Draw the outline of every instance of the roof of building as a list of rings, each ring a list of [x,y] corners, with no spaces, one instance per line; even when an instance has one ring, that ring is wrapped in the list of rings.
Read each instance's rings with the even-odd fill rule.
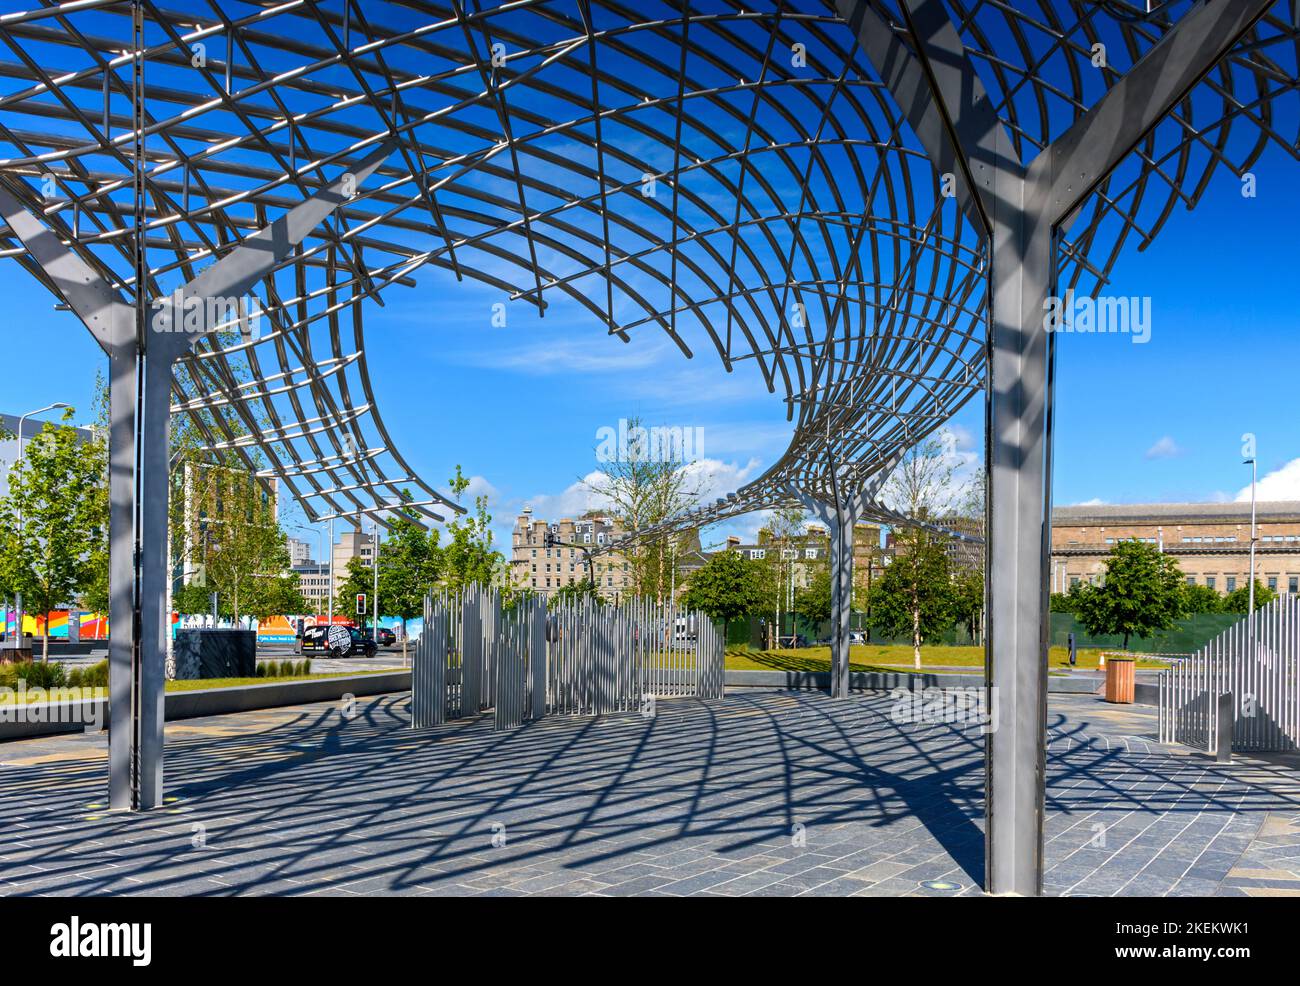
[[[1054,508],[1052,514],[1053,524],[1111,524],[1153,522],[1162,523],[1217,523],[1250,521],[1250,502],[1194,503],[1114,504],[1082,504]],[[1284,521],[1300,521],[1300,501],[1260,501],[1256,506],[1257,521],[1273,522]]]

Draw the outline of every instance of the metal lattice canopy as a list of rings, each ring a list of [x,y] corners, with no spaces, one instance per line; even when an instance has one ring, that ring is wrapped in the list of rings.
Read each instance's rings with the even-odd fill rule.
[[[212,336],[178,364],[173,407],[192,416],[212,448],[231,448],[301,501],[312,519],[379,509],[414,489],[416,510],[436,519],[448,501],[413,474],[386,433],[367,371],[363,312],[427,264],[482,282],[542,312],[557,294],[576,300],[622,344],[663,332],[687,357],[706,352],[729,371],[748,362],[787,405],[794,432],[787,452],[752,484],[677,523],[693,525],[791,501],[791,488],[831,502],[836,482],[862,490],[985,387],[987,218],[957,206],[862,45],[920,56],[918,18],[950,19],[1023,163],[1083,115],[1192,6],[1188,3],[950,2],[615,3],[596,0],[425,3],[330,0],[145,3],[146,297],[159,298],[390,140],[387,162],[257,292],[268,324],[259,334]],[[127,297],[134,297],[130,22],[131,2],[80,0],[0,16],[0,180]],[[1296,133],[1277,131],[1281,99],[1295,96],[1299,42],[1292,4],[1279,2],[1242,41],[1085,201],[1058,245],[1057,281],[1081,294],[1099,292],[1125,246],[1145,247],[1177,206],[1193,206],[1220,168],[1242,175],[1272,142],[1296,154]],[[54,291],[54,286],[12,235],[0,247]]]

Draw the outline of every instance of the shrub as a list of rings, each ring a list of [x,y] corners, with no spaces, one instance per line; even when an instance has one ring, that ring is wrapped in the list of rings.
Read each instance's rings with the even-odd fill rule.
[[[293,673],[293,662],[288,660],[280,661],[278,675],[280,677],[290,677]]]
[[[108,660],[104,659],[91,666],[79,669],[74,669],[74,674],[80,670],[80,686],[88,688],[107,687],[109,680],[109,665]]]
[[[310,675],[311,673],[312,662],[310,658],[302,660],[302,673],[305,675]]]
[[[41,662],[29,661],[12,664],[11,676],[14,683],[20,680],[25,681],[28,688],[51,688],[64,687],[66,683],[65,667],[60,662]]]

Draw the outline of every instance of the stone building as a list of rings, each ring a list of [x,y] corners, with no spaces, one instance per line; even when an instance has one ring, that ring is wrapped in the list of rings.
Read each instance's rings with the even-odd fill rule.
[[[1052,592],[1065,592],[1078,581],[1096,582],[1104,572],[1106,556],[1117,541],[1134,538],[1158,546],[1176,559],[1189,584],[1205,585],[1224,595],[1248,583],[1250,539],[1250,503],[1204,503],[1073,506],[1056,508],[1053,513],[1049,578]],[[1257,507],[1256,579],[1281,593],[1300,593],[1300,501],[1258,502]]]
[[[606,515],[591,513],[579,518],[562,518],[554,522],[534,518],[531,507],[524,507],[512,530],[512,553],[511,562],[515,583],[547,596],[566,585],[583,582],[588,578],[586,556],[579,546],[595,551],[621,536],[622,528]],[[593,556],[594,575],[599,593],[612,601],[620,598],[633,581],[629,561],[621,555],[606,553]],[[548,547],[545,540],[548,529],[563,546]]]

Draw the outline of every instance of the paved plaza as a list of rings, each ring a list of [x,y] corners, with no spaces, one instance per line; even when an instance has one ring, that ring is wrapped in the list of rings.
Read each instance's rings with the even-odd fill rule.
[[[597,719],[549,719],[511,732],[493,733],[490,716],[418,733],[409,729],[405,694],[360,700],[347,720],[333,703],[168,724],[166,757],[168,805],[139,815],[108,813],[104,733],[0,744],[0,894],[255,894],[950,895],[978,893],[983,864],[983,738],[976,727],[896,724],[884,692],[834,701],[822,694],[749,691],[710,705],[692,700],[662,701],[653,720],[633,714]],[[1154,743],[1152,709],[1110,707],[1089,696],[1052,696],[1049,714],[1046,844],[1048,893],[1096,895],[1300,894],[1300,778],[1294,758],[1244,759],[1229,767]]]

